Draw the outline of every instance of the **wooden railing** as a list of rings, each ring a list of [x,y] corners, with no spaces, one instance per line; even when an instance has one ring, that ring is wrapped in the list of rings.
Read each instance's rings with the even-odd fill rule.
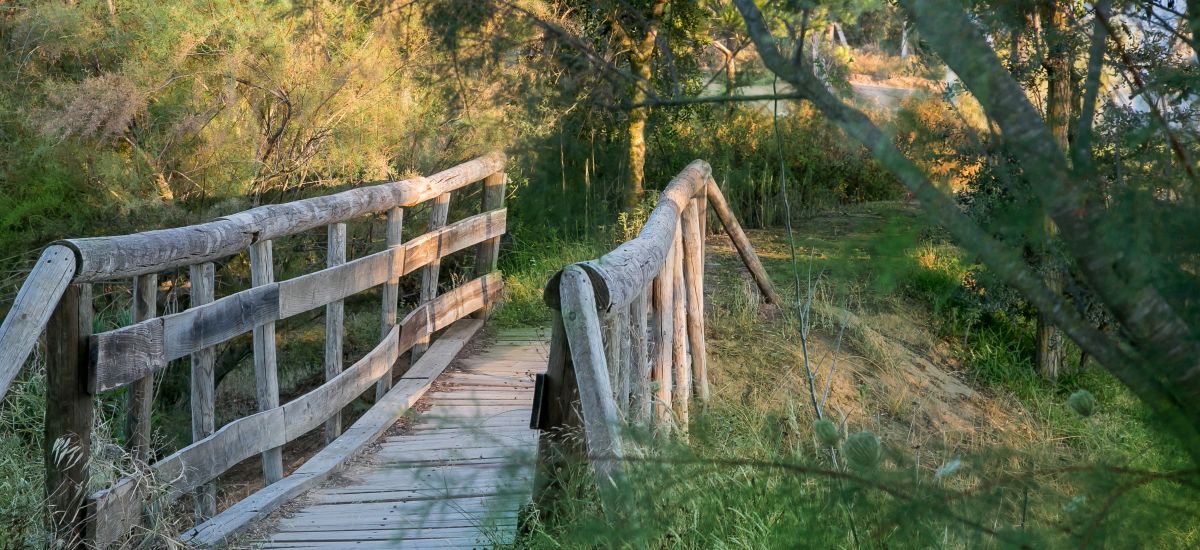
[[[628,424],[651,428],[659,433],[686,432],[691,396],[703,401],[709,397],[704,320],[704,267],[707,209],[711,206],[768,303],[781,302],[756,254],[713,179],[707,162],[696,160],[679,173],[664,190],[639,234],[598,259],[568,266],[551,278],[544,292],[546,304],[555,312],[547,372],[538,378],[531,427],[541,430],[535,500],[548,499],[564,460],[585,455],[590,459],[606,508],[614,507],[622,472],[622,427]]]
[[[495,152],[431,176],[350,190],[333,195],[256,208],[199,225],[120,236],[64,240],[49,247],[30,274],[0,330],[0,399],[45,329],[47,382],[46,445],[47,486],[57,541],[64,546],[105,547],[124,538],[158,509],[188,493],[196,493],[197,527],[184,534],[185,541],[198,544],[219,542],[286,500],[328,477],[346,458],[378,437],[397,413],[413,404],[448,360],[444,349],[435,359],[438,342],[454,338],[458,319],[486,310],[498,297],[502,282],[495,269],[500,237],[506,230],[504,155]],[[128,408],[126,432],[130,453],[142,463],[150,461],[150,415],[154,376],[175,359],[190,358],[193,443],[97,493],[86,495],[95,396],[127,387]],[[276,360],[275,322],[324,306],[326,310],[325,384],[281,405]],[[214,346],[247,332],[253,332],[253,358],[259,412],[214,429]],[[381,342],[350,367],[342,369],[343,299],[382,285]],[[277,283],[274,277],[272,240],[327,226],[327,268]],[[132,277],[133,325],[92,335],[91,283]],[[212,480],[239,462],[260,453],[267,487],[216,515]],[[346,262],[346,221],[382,213],[387,215],[386,250]],[[189,266],[190,302],[188,309],[168,315],[156,316],[157,273]],[[213,261],[248,250],[252,288],[216,299]],[[438,296],[439,259],[469,247],[476,247],[476,278]],[[324,424],[328,446],[290,475],[284,478],[281,446]],[[482,213],[445,225],[451,192],[482,180]],[[428,233],[401,243],[404,208],[433,200]],[[420,304],[398,322],[399,278],[422,270]],[[377,405],[343,433],[341,410],[374,384]],[[413,364],[393,390],[394,367],[402,354],[413,349]],[[431,348],[430,335],[451,327]]]

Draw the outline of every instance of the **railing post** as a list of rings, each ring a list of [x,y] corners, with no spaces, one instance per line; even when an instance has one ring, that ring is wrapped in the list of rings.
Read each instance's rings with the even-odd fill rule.
[[[691,364],[688,359],[688,336],[686,328],[686,318],[687,314],[683,267],[684,253],[680,223],[676,228],[672,268],[672,304],[674,309],[672,320],[672,348],[673,374],[672,399],[674,417],[678,433],[686,435],[689,425],[689,405],[692,388],[692,380]]]
[[[47,495],[50,511],[55,548],[84,548],[85,494],[87,490],[90,461],[94,398],[86,391],[88,360],[88,337],[92,330],[92,315],[91,286],[87,284],[75,284],[68,286],[49,319],[46,330],[47,353],[46,362],[46,402],[44,450]]]
[[[382,288],[381,339],[386,337],[397,322],[399,291],[398,279],[390,279]],[[402,246],[403,209],[399,207],[390,208],[387,214],[386,231],[386,247],[390,249]],[[393,370],[389,369],[387,373],[377,382],[375,396],[376,401],[380,400],[392,388]]]
[[[727,204],[723,195],[714,181],[710,178],[706,186],[706,190],[709,201],[744,263],[757,283],[767,302],[778,306],[783,304],[769,279],[763,266],[743,230]]]
[[[142,464],[149,463],[151,447],[151,420],[154,390],[154,375],[148,375],[130,385],[127,394],[126,418],[125,431],[127,447],[134,459]],[[133,277],[132,323],[137,323],[155,317],[156,313],[157,283],[157,274],[147,274]]]
[[[327,304],[325,316],[325,381],[330,381],[343,371],[343,362],[344,301],[339,300]],[[346,244],[347,236],[345,223],[337,223],[327,226],[327,267],[334,267],[346,263]],[[328,445],[342,433],[342,412],[336,412],[325,423],[325,440]]]
[[[700,201],[693,201],[693,205],[683,213],[682,225],[683,229],[683,271],[687,304],[686,319],[688,340],[692,359],[692,374],[694,378],[694,389],[696,397],[703,403],[709,398],[709,390],[706,359],[707,355],[704,327],[704,238],[703,221],[704,213]]]
[[[212,434],[215,428],[215,349],[210,347],[191,354],[191,407],[192,441],[198,441]],[[212,262],[189,266],[189,277],[191,285],[190,307],[194,308],[213,302],[215,298],[215,268]],[[216,487],[214,482],[203,486],[196,491],[195,500],[195,510],[197,519],[202,521],[216,514]]]
[[[654,386],[653,416],[657,430],[668,430],[670,422],[672,389],[671,385],[673,352],[672,347],[674,328],[674,306],[673,302],[674,290],[673,284],[675,248],[668,249],[662,269],[652,282],[653,292],[652,316],[654,336],[654,358],[652,363],[651,376]]]
[[[650,379],[651,379],[648,339],[649,323],[649,301],[647,296],[652,290],[648,287],[638,294],[630,305],[631,328],[630,389],[631,400],[630,407],[632,412],[629,416],[636,425],[649,426],[651,417],[652,404]]]
[[[419,298],[420,303],[424,304],[436,298],[440,273],[440,249],[439,254],[422,268],[422,281]],[[451,193],[443,193],[432,201],[428,228],[431,233],[445,226],[448,216]],[[427,335],[420,338],[411,350],[411,357],[413,364],[422,356],[429,347],[430,337]]]
[[[279,406],[279,389],[276,354],[275,322],[269,322],[253,328],[253,344],[255,375],[259,410],[265,411]],[[252,283],[253,287],[274,283],[272,241],[264,240],[255,243],[249,248]],[[264,476],[267,484],[271,484],[283,478],[282,453],[282,446],[263,452],[262,457]]]
[[[497,172],[483,179],[482,188],[481,211],[486,212],[503,208],[507,177],[504,172]],[[476,259],[476,276],[482,276],[496,270],[500,244],[500,237],[495,237],[478,244]],[[490,313],[492,305],[489,305],[474,314],[475,318],[486,318]]]
[[[537,469],[535,473],[534,502],[542,506],[549,505],[559,488],[558,482],[568,458],[584,456],[576,431],[583,425],[575,406],[578,390],[562,317],[560,310],[552,309],[553,318],[547,368],[541,380],[543,407],[537,417],[538,423],[534,428],[539,429]]]

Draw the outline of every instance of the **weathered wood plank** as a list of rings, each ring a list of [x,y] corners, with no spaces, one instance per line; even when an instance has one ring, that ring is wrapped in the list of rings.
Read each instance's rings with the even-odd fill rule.
[[[325,322],[325,355],[324,362],[326,383],[342,373],[343,366],[344,301],[335,300],[326,305]],[[334,267],[342,265],[346,262],[346,226],[343,222],[327,226],[327,267]],[[325,426],[326,445],[330,443],[342,433],[342,416],[340,410],[331,415]]]
[[[631,338],[630,349],[632,366],[629,373],[630,413],[629,417],[635,425],[649,426],[652,411],[651,378],[648,335],[649,329],[649,302],[647,295],[652,289],[643,289],[629,306],[631,321]]]
[[[126,447],[135,460],[145,463],[149,460],[151,448],[151,418],[154,390],[154,377],[151,369],[148,374],[132,382],[126,396],[126,417],[125,427]],[[155,318],[157,309],[157,292],[158,282],[156,273],[136,276],[133,280],[132,321],[135,323]]]
[[[67,247],[52,245],[44,250],[20,289],[0,327],[0,401],[4,398],[10,385],[24,365],[60,299],[70,283],[76,269],[76,259],[73,251]]]
[[[570,266],[562,271],[560,292],[564,330],[574,367],[588,453],[600,492],[608,513],[621,513],[623,506],[619,488],[623,481],[622,461],[623,456],[617,413],[605,363],[602,337],[594,291],[588,275],[580,266]]]
[[[443,257],[486,240],[498,237],[506,232],[506,219],[507,211],[502,209],[477,215],[446,226],[435,232],[430,232],[414,238],[406,244],[406,255],[404,259],[404,268],[400,275],[412,273],[435,259]]]
[[[411,206],[479,180],[502,169],[505,161],[502,153],[491,153],[430,176],[354,189],[340,193],[282,204],[263,206],[203,224],[120,236],[71,239],[57,243],[72,249],[81,261],[74,280],[82,282],[125,278],[218,259],[239,253],[257,241],[269,240],[401,206]]]
[[[260,411],[267,411],[279,407],[279,387],[276,357],[275,325],[273,321],[253,328],[253,350],[257,400]],[[272,241],[265,240],[254,243],[249,250],[252,285],[259,286],[274,284]],[[282,446],[263,451],[262,458],[264,476],[267,484],[273,483],[283,478],[282,455]]]
[[[437,295],[440,272],[440,253],[439,257],[435,257],[422,269],[419,302],[424,304],[434,299]],[[435,233],[446,225],[451,196],[450,192],[440,195],[432,202],[428,226],[429,233]],[[429,344],[429,336],[425,336],[418,339],[411,351],[412,362],[416,362],[425,352]]]
[[[205,348],[191,354],[191,386],[190,399],[193,442],[199,441],[211,435],[215,429],[215,349]],[[200,307],[213,302],[215,298],[215,266],[210,262],[189,266],[189,277],[191,285],[190,308]],[[198,488],[196,495],[196,518],[202,522],[216,513],[216,484],[208,484]]]
[[[47,327],[46,386],[46,407],[43,442],[47,497],[53,540],[50,547],[82,548],[85,540],[85,521],[84,494],[88,485],[94,401],[86,390],[87,337],[92,327],[92,297],[90,285],[71,285],[63,293],[48,321]]]
[[[339,302],[345,298],[378,285],[386,283],[394,272],[394,263],[403,261],[404,247],[399,247],[376,253],[345,263],[343,254],[343,264],[278,283],[279,318],[282,319],[335,302]]]
[[[405,350],[410,349],[421,338],[448,326],[455,321],[499,299],[503,283],[499,273],[492,273],[461,285],[410,312],[404,319],[400,340],[400,349]]]
[[[709,389],[707,371],[707,354],[704,327],[704,317],[705,313],[703,288],[704,282],[704,236],[702,226],[703,210],[699,209],[700,200],[695,200],[692,208],[685,211],[681,223],[683,231],[683,276],[686,292],[686,317],[687,337],[690,348],[691,362],[691,373],[693,377],[695,395],[702,403],[709,398]]]
[[[706,192],[710,204],[717,215],[741,258],[759,287],[767,302],[776,305],[781,305],[782,301],[776,292],[757,254],[728,205],[716,182],[709,177],[706,186]]]

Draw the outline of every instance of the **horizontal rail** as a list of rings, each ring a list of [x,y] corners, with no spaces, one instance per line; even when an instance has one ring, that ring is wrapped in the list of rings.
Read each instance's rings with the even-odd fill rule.
[[[323,424],[326,419],[368,389],[377,379],[390,371],[391,365],[421,337],[427,336],[496,301],[503,284],[499,273],[491,273],[460,286],[430,301],[407,316],[366,356],[331,380],[298,398],[283,405],[230,422],[212,435],[181,449],[153,465],[151,471],[153,478],[166,485],[166,492],[157,496],[166,503],[210,481],[239,462],[266,450],[278,447]],[[150,496],[150,487],[144,482],[126,477],[112,487],[89,496],[91,509],[88,539],[103,548],[127,533],[141,518],[144,501]]]
[[[480,180],[502,169],[506,158],[500,153],[492,153],[430,176],[354,189],[335,194],[287,203],[263,206],[198,225],[151,231],[129,235],[62,240],[56,243],[74,250],[78,264],[74,277],[74,282],[92,282],[130,277],[215,260],[241,252],[256,242],[299,233],[311,229],[396,207],[411,206]]]
[[[429,262],[501,235],[506,231],[506,210],[496,210],[467,218],[436,231],[424,234],[399,247],[386,250],[340,265],[288,280],[256,287],[230,295],[205,305],[95,335],[91,339],[92,367],[89,372],[89,392],[97,393],[116,389],[165,368],[169,361],[213,346],[268,322],[277,321],[331,303],[413,272]]]
[[[711,167],[704,160],[695,160],[675,177],[661,194],[657,203],[638,235],[596,260],[579,264],[588,272],[595,290],[597,307],[604,312],[626,306],[633,301],[659,272],[673,244],[679,217],[692,199],[706,194],[706,184],[711,178]],[[544,293],[546,304],[555,309],[560,309],[559,288],[559,275],[555,275],[547,285]]]

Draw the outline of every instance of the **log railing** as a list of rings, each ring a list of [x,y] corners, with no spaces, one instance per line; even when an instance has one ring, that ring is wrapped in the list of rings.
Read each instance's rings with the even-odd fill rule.
[[[707,209],[711,206],[768,303],[779,304],[780,300],[756,254],[713,179],[707,162],[696,160],[679,173],[664,190],[639,234],[600,258],[568,266],[550,279],[544,294],[547,305],[555,312],[547,372],[538,378],[531,427],[541,430],[535,499],[542,500],[551,494],[564,460],[576,455],[589,457],[606,510],[620,505],[612,500],[618,498],[623,456],[622,427],[629,424],[652,429],[660,434],[686,433],[691,397],[704,401],[709,397],[707,358],[704,330],[704,264]]]
[[[198,225],[121,236],[65,240],[48,247],[24,284],[0,330],[0,400],[44,330],[47,349],[47,487],[58,545],[105,547],[123,539],[166,504],[193,492],[199,525],[183,535],[187,543],[217,543],[295,495],[328,477],[345,459],[377,438],[397,412],[414,403],[447,360],[438,345],[476,330],[481,321],[460,319],[488,309],[502,287],[495,269],[499,240],[506,228],[504,156],[496,152],[431,176],[350,190],[332,195],[257,208]],[[148,469],[93,494],[86,494],[95,396],[126,387],[128,398],[126,433],[130,454],[140,462],[150,462],[150,415],[154,375],[184,357],[190,358],[193,443],[149,465]],[[323,306],[326,314],[325,384],[289,402],[280,403],[274,323]],[[253,333],[253,357],[259,412],[214,429],[214,346],[244,333]],[[343,299],[382,286],[381,339],[377,346],[351,366],[342,369]],[[282,281],[274,280],[273,240],[327,226],[327,266],[314,272]],[[132,279],[133,297],[132,325],[92,335],[91,282]],[[267,487],[216,515],[213,481],[233,465],[260,454]],[[386,249],[346,261],[346,221],[387,213]],[[161,316],[156,312],[157,273],[188,266],[191,292],[189,309]],[[213,262],[248,250],[252,287],[216,299]],[[477,278],[438,296],[437,273],[440,258],[474,246]],[[320,426],[325,426],[327,447],[285,478],[281,446]],[[445,219],[451,193],[482,179],[482,213],[448,224]],[[430,231],[406,242],[400,240],[403,209],[433,200]],[[398,321],[399,278],[419,270],[424,275],[419,305]],[[374,385],[377,405],[353,426],[343,431],[341,409]],[[394,367],[402,354],[420,344],[429,361],[413,356],[413,364],[393,389]],[[431,335],[449,327],[445,334],[430,345]]]

